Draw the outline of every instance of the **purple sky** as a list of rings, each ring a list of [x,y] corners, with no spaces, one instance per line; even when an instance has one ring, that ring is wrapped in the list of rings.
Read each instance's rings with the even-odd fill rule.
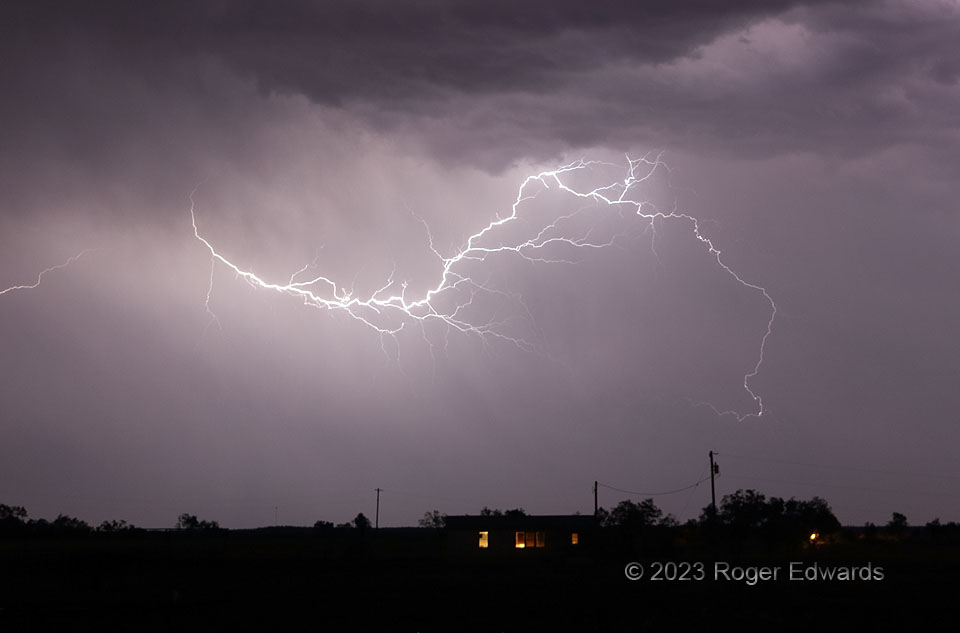
[[[960,171],[960,5],[945,0],[872,2],[581,2],[421,1],[157,3],[104,2],[33,2],[6,9],[0,32],[0,288],[33,284],[39,272],[89,248],[76,262],[45,275],[39,287],[0,294],[0,502],[25,506],[32,516],[124,519],[142,526],[170,526],[183,511],[236,528],[283,523],[340,522],[374,512],[375,488],[381,487],[381,525],[411,525],[428,510],[474,514],[484,505],[545,514],[592,511],[592,481],[644,493],[679,489],[707,476],[707,451],[719,452],[718,495],[749,487],[775,496],[825,497],[843,523],[886,522],[895,510],[913,522],[960,520],[960,473],[956,466],[960,397],[957,175]],[[425,322],[394,309],[317,309],[297,297],[244,283],[223,261],[213,262],[191,226],[191,191],[200,233],[226,260],[272,284],[324,275],[345,295],[366,299],[400,293],[413,302],[441,281],[442,257],[455,257],[487,224],[508,216],[526,177],[581,159],[606,162],[564,177],[577,191],[623,182],[630,158],[657,157],[667,164],[629,192],[643,211],[689,215],[740,279],[767,290],[778,310],[752,390],[763,398],[764,416],[718,416],[710,406],[754,414],[758,407],[742,384],[756,364],[771,307],[762,294],[724,271],[685,218],[643,219],[632,209],[601,204],[532,182],[514,220],[473,244],[489,250],[540,236],[611,246],[591,249],[553,241],[542,247],[463,259]],[[697,515],[710,500],[707,484],[655,501],[682,520]],[[628,495],[601,487],[600,505],[611,506]],[[357,317],[384,329],[405,325],[398,335],[380,335]],[[484,335],[460,332],[451,322],[487,328]],[[393,272],[395,286],[377,296]]]

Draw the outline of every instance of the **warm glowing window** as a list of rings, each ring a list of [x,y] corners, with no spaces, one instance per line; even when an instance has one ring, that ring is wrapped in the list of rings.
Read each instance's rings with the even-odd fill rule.
[[[519,531],[515,533],[515,548],[543,548],[545,545],[545,532],[523,532]]]
[[[579,536],[577,532],[573,532],[571,535],[571,544],[573,545],[577,545],[579,541]]]
[[[481,531],[477,534],[479,535],[478,548],[488,548],[488,531]]]

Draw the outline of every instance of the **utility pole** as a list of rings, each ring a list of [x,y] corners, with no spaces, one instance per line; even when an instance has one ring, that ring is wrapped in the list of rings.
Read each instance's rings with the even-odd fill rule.
[[[719,465],[714,463],[714,452],[709,450],[710,468],[711,490],[711,497],[712,501],[711,503],[713,515],[716,516],[717,509],[716,505],[715,486],[714,478],[716,474],[719,474]]]
[[[594,517],[596,518],[598,515],[598,482],[595,480],[593,489],[594,495]]]
[[[380,496],[381,488],[377,487],[376,490],[377,495],[376,506],[375,525],[375,529],[379,529],[379,510]]]

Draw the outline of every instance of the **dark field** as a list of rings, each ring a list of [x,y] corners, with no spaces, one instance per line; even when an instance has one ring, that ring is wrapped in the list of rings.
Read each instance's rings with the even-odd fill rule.
[[[615,539],[601,535],[574,556],[528,551],[487,561],[450,551],[445,533],[429,529],[337,530],[325,532],[296,528],[254,531],[9,534],[0,538],[0,631],[14,631],[56,627],[72,630],[217,630],[294,628],[306,616],[312,630],[433,630],[456,631],[584,630],[686,631],[696,627],[734,626],[736,630],[867,631],[942,627],[953,620],[960,570],[960,545],[919,538],[897,541],[856,539],[813,547],[784,548],[748,541],[691,542],[675,533],[661,533],[652,538]],[[882,567],[883,580],[787,580],[790,562],[801,563],[801,568]],[[715,560],[734,566],[782,567],[778,580],[714,579]],[[657,561],[703,562],[704,580],[651,580]],[[642,580],[627,581],[623,567],[632,560],[645,565]]]

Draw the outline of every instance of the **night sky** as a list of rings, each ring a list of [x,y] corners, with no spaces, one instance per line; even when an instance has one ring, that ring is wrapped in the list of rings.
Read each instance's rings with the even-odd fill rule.
[[[413,525],[428,510],[476,514],[484,505],[538,514],[592,513],[594,481],[643,494],[679,489],[706,477],[713,449],[721,468],[717,495],[754,487],[767,495],[829,501],[842,524],[885,523],[896,510],[916,524],[960,519],[960,5],[955,1],[789,2],[775,1],[16,2],[0,21],[0,288],[36,284],[39,272],[83,254],[36,285],[0,294],[0,503],[25,506],[33,518],[123,519],[143,527],[171,527],[184,511],[234,528],[371,517],[381,487],[380,525]],[[401,296],[418,301],[443,279],[443,263],[491,223],[508,217],[526,178],[576,161],[598,162],[564,175],[564,185],[619,195],[632,160],[650,178],[628,190],[637,207],[580,198],[549,180],[529,182],[516,218],[483,234],[447,281],[459,283],[408,313],[310,305],[300,296],[255,286],[214,257],[190,224],[227,261],[273,285],[325,277],[310,290],[326,299]],[[696,517],[710,500],[709,484],[654,498],[680,520]],[[600,504],[610,508],[628,494],[600,487]]]

